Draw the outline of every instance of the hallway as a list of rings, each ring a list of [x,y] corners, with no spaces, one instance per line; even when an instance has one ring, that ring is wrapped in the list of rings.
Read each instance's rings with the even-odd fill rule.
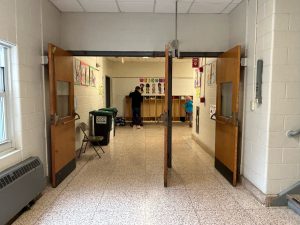
[[[106,152],[101,159],[97,158],[95,152],[90,149],[78,161],[76,170],[56,189],[48,187],[42,196],[31,209],[23,214],[14,224],[18,225],[45,224],[49,225],[66,224],[145,224],[149,225],[168,224],[268,224],[300,224],[300,217],[285,208],[266,208],[260,204],[242,187],[233,188],[214,168],[214,160],[191,139],[191,129],[185,124],[175,124],[173,128],[173,168],[170,173],[169,188],[163,188],[163,129],[162,125],[145,125],[142,130],[129,127],[117,127],[115,138],[111,140],[110,145],[104,148]]]

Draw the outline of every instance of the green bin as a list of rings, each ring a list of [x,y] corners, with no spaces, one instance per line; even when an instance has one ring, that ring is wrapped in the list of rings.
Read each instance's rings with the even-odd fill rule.
[[[100,145],[107,145],[109,144],[110,136],[110,131],[112,128],[112,123],[113,113],[108,111],[98,110],[98,112],[97,110],[89,112],[90,127],[91,129],[90,131],[93,135],[98,136],[103,136],[104,138],[100,143]]]
[[[99,110],[104,111],[112,112],[113,114],[114,124],[114,128],[113,133],[115,137],[116,122],[116,117],[118,112],[117,108],[112,107],[110,108],[103,108]]]

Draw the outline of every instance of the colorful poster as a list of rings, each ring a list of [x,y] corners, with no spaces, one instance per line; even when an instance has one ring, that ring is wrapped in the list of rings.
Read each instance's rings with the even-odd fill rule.
[[[139,78],[139,85],[143,94],[146,95],[159,95],[164,94],[164,83],[165,79],[163,78],[152,77],[150,78]]]
[[[79,60],[75,58],[73,65],[74,63],[74,84],[76,85],[80,85],[81,83],[81,72],[80,68],[81,70],[80,62],[81,64],[80,60]]]
[[[207,79],[207,83],[208,85],[212,85],[213,84],[212,81],[212,64],[209,64],[205,66]]]
[[[212,67],[211,72],[212,76],[211,74],[212,79],[211,81],[213,85],[214,84],[216,83],[216,71],[217,73],[216,69],[216,65],[217,67],[216,61],[212,63]]]
[[[196,94],[196,99],[200,99],[200,88],[196,88],[195,90],[196,92],[195,96]]]
[[[83,62],[80,62],[81,79],[81,85],[88,86],[89,84],[89,66]]]
[[[96,85],[96,75],[97,69],[90,66],[89,69],[89,82],[90,86],[95,87]]]

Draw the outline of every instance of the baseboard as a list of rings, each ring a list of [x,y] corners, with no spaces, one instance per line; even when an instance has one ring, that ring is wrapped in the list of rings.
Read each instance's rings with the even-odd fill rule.
[[[201,148],[213,158],[215,157],[215,155],[212,149],[211,149],[201,141],[199,139],[195,134],[192,134],[192,138]]]
[[[273,200],[273,199],[277,197],[277,195],[269,195],[265,194],[260,190],[246,178],[243,176],[241,176],[241,182],[244,187],[261,203],[267,207],[270,207]]]

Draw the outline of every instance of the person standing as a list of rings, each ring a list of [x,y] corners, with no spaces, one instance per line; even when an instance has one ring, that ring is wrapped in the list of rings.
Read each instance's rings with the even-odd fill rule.
[[[193,101],[192,101],[190,96],[186,96],[185,108],[186,114],[188,118],[189,122],[189,126],[192,127],[192,122],[193,106]]]
[[[131,107],[132,105],[132,126],[136,125],[138,129],[140,129],[141,123],[141,104],[143,100],[143,98],[141,94],[141,88],[138,86],[136,86],[135,89],[135,91],[130,93],[129,96],[131,98],[132,102]]]

